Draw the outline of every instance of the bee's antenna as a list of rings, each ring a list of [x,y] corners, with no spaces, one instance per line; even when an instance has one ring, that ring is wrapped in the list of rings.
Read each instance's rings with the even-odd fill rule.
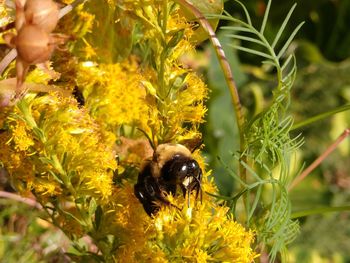
[[[136,129],[138,130],[144,134],[149,142],[152,148],[155,150],[156,147],[155,146],[152,140],[147,133],[143,130],[139,128]]]

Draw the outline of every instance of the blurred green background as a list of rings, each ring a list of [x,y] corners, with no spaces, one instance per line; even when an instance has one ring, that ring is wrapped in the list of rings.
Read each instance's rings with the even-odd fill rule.
[[[318,114],[349,103],[350,99],[350,0],[322,0],[294,1],[286,0],[284,1],[272,1],[271,11],[265,31],[267,38],[271,40],[278,30],[290,8],[296,2],[297,6],[286,29],[283,38],[288,38],[290,34],[301,21],[305,23],[289,48],[289,52],[295,52],[298,70],[292,93],[291,105],[289,111],[297,123]],[[231,153],[238,150],[239,141],[229,94],[217,61],[210,47],[204,46],[204,54],[208,54],[209,67],[202,67],[203,73],[207,78],[211,91],[211,96],[208,106],[207,122],[203,127],[207,159],[213,169],[214,177],[223,195],[230,195],[235,187],[234,183],[217,159],[218,155],[227,165],[232,163]],[[310,216],[301,220],[301,234],[290,247],[289,262],[350,262],[350,212]],[[293,211],[329,206],[342,206],[349,205],[350,197],[350,142],[349,137],[305,180],[291,192]],[[234,72],[245,111],[249,117],[262,108],[271,95],[273,75],[266,74],[261,68],[261,58],[240,52],[238,53],[227,45],[233,42],[219,30],[218,34]],[[301,133],[306,141],[297,153],[295,169],[301,168],[303,164],[307,166],[327,149],[346,128],[350,126],[350,112],[343,112],[326,119],[293,131],[294,137]],[[267,1],[257,0],[242,1],[249,11],[254,25],[259,26],[262,21]],[[243,17],[243,12],[234,1],[226,1],[225,8],[231,15]]]
[[[350,102],[350,0],[316,0],[298,1],[288,0],[280,1],[274,0],[272,4],[269,20],[265,31],[267,36],[274,36],[288,11],[295,2],[298,4],[286,29],[284,37],[286,39],[300,21],[306,21],[289,50],[296,53],[298,72],[293,90],[290,112],[294,117],[296,123],[323,112],[331,110]],[[207,122],[202,127],[205,145],[205,156],[220,190],[223,195],[229,195],[235,190],[235,184],[217,159],[218,155],[228,165],[233,166],[231,154],[238,150],[238,135],[230,98],[223,76],[211,47],[208,43],[203,42],[192,64],[206,80],[211,90],[208,106]],[[6,199],[0,199],[0,262],[68,262],[62,251],[63,247],[67,248],[67,242],[57,230],[37,219],[40,214],[32,208]],[[290,247],[289,262],[350,262],[350,212],[311,216],[301,219],[301,234]],[[328,206],[340,206],[350,204],[350,140],[347,139],[305,180],[291,192],[293,211]],[[246,114],[251,116],[262,108],[271,95],[271,91],[273,75],[268,75],[262,70],[260,59],[250,55],[238,53],[228,46],[232,41],[224,36],[219,30],[218,35],[226,51],[226,55],[232,67]],[[346,127],[350,127],[350,113],[345,112],[292,132],[295,136],[302,133],[305,138],[305,144],[300,148],[296,164],[297,168],[309,164],[323,152],[343,131]],[[260,24],[268,1],[256,0],[243,0],[256,25]],[[233,16],[242,16],[242,11],[234,1],[226,1],[225,8]],[[4,175],[0,175],[0,191],[6,183]]]

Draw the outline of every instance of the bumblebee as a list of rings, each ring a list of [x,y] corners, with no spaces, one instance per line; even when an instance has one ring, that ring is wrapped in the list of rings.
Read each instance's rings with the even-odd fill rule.
[[[157,205],[157,201],[167,205],[173,205],[167,200],[166,195],[170,194],[176,197],[177,189],[180,188],[184,197],[187,195],[187,199],[188,207],[190,204],[190,194],[192,191],[196,191],[196,200],[200,194],[202,198],[201,184],[202,176],[202,171],[197,161],[193,158],[190,150],[184,146],[179,144],[160,144],[153,153],[153,158],[146,160],[139,174],[137,183],[134,187],[134,192],[136,196],[143,205],[144,209],[149,216],[156,214],[159,209],[159,205]]]
[[[85,99],[81,90],[76,86],[75,87],[72,93],[73,97],[75,98],[77,102],[79,107],[83,107],[85,104]]]

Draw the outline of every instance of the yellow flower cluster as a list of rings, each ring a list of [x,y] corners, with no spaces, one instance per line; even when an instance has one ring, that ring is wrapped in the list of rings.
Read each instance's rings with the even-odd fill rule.
[[[148,108],[146,101],[146,92],[141,83],[142,77],[138,71],[138,66],[135,60],[130,60],[119,64],[113,64],[89,65],[87,62],[82,64],[78,73],[77,83],[81,86],[85,99],[85,105],[92,117],[96,119],[100,125],[104,126],[104,129],[112,131],[117,134],[121,125],[144,127],[147,122]]]
[[[7,8],[4,3],[0,3],[0,26],[3,26],[9,23],[10,21],[9,17],[8,16],[8,12]]]
[[[1,160],[9,172],[18,191],[34,191],[40,196],[60,197],[64,199],[67,194],[74,192],[76,196],[94,196],[105,200],[111,193],[113,171],[116,167],[112,145],[104,143],[98,126],[84,109],[80,109],[74,99],[61,97],[56,94],[49,94],[42,96],[29,95],[19,103],[5,121],[8,126],[8,130],[1,134],[1,140],[4,147],[1,152]]]
[[[112,225],[118,234],[119,246],[116,252],[116,258],[121,259],[126,262],[238,262],[245,263],[252,262],[257,255],[250,247],[254,240],[254,235],[251,231],[247,231],[231,217],[227,216],[228,208],[220,205],[211,197],[204,195],[202,202],[195,200],[195,195],[191,196],[191,207],[187,207],[185,199],[179,196],[175,197],[171,196],[166,197],[174,206],[162,206],[161,210],[152,218],[147,217],[146,213],[140,212],[143,208],[133,194],[132,188],[128,186],[116,192],[113,212],[110,216],[115,216]],[[214,191],[213,183],[205,180],[203,187],[203,191]]]
[[[74,238],[88,233],[106,261],[136,262],[251,262],[255,255],[250,247],[254,238],[253,233],[246,230],[227,215],[228,210],[205,192],[214,193],[218,190],[205,172],[202,183],[203,197],[201,201],[192,194],[189,208],[183,196],[166,196],[173,206],[163,206],[152,219],[145,213],[141,204],[134,194],[133,188],[142,157],[152,155],[152,148],[162,143],[183,143],[200,137],[199,124],[203,123],[206,110],[204,103],[208,92],[207,87],[197,75],[180,62],[184,53],[193,51],[193,46],[189,40],[192,34],[192,27],[178,12],[179,7],[171,1],[135,1],[107,0],[113,9],[113,2],[137,25],[143,37],[139,40],[136,54],[123,61],[112,64],[92,61],[78,62],[72,57],[68,57],[69,65],[62,63],[65,58],[57,58],[62,69],[61,83],[67,84],[67,90],[77,84],[85,100],[85,104],[79,108],[75,99],[54,94],[29,94],[14,107],[6,110],[6,114],[0,114],[0,128],[5,126],[5,131],[0,133],[0,160],[9,172],[16,188],[22,193],[32,191],[40,202],[51,205],[58,210],[53,222]],[[87,60],[95,57],[94,44],[89,42]],[[204,162],[198,150],[193,155],[204,171]],[[117,174],[116,154],[121,162],[123,176]],[[93,15],[85,14],[90,26]],[[162,14],[164,7],[167,14]]]
[[[90,65],[86,63],[82,64],[78,74],[77,82],[82,89],[86,103],[86,107],[90,113],[103,128],[116,134],[120,134],[123,127],[124,131],[130,131],[127,135],[132,138],[135,133],[135,128],[142,130],[154,140],[171,141],[181,137],[182,140],[198,137],[197,127],[199,123],[203,122],[203,117],[206,111],[204,104],[204,99],[206,98],[207,90],[204,84],[198,76],[192,72],[178,68],[173,71],[169,79],[177,87],[169,91],[169,96],[163,100],[160,99],[155,91],[156,89],[152,83],[155,81],[153,77],[155,73],[150,69],[146,69],[142,70],[134,58],[121,63],[113,64]],[[184,127],[184,123],[191,124],[190,129]],[[183,74],[185,77],[178,77]]]
[[[182,211],[178,211],[176,208],[164,207],[160,212],[155,219],[156,231],[156,244],[165,251],[165,259],[170,262],[252,262],[255,256],[250,246],[254,238],[253,232],[248,232],[231,218],[227,216],[228,208],[222,206],[218,206],[212,199],[211,201],[205,200],[201,205],[198,201],[194,209],[185,207]]]

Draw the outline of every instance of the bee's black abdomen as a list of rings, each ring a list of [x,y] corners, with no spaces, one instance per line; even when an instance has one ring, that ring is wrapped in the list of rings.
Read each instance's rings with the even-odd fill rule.
[[[155,203],[156,199],[157,201],[156,194],[160,194],[160,190],[154,177],[152,177],[150,164],[148,164],[140,173],[138,177],[138,181],[136,185],[134,187],[134,191],[135,195],[143,205],[144,209],[149,216],[156,213],[159,209],[159,208]]]
[[[134,191],[135,195],[139,200],[141,202],[146,213],[150,216],[158,211],[159,207],[158,208],[156,204],[154,204],[155,199],[150,197],[145,190],[144,186],[140,184],[136,184],[134,187]]]
[[[77,101],[79,106],[84,106],[85,104],[85,99],[82,93],[79,89],[78,87],[75,87],[72,93],[72,94]]]

